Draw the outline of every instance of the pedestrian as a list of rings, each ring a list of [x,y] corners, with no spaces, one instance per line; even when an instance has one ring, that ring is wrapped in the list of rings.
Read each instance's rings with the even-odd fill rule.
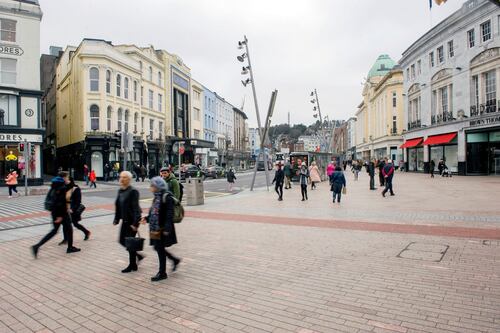
[[[56,235],[61,225],[63,226],[63,230],[64,236],[67,241],[67,253],[79,252],[81,250],[73,246],[73,232],[66,199],[66,194],[67,190],[66,183],[69,182],[68,173],[63,171],[51,180],[51,188],[45,200],[45,207],[50,210],[53,224],[53,229],[36,244],[31,247],[32,253],[36,259],[40,248],[40,247]]]
[[[361,170],[361,164],[357,162],[359,161],[354,161],[352,164],[352,171],[354,174],[354,180],[357,181],[358,181],[359,177],[359,173]]]
[[[368,163],[367,167],[367,171],[369,175],[370,179],[370,190],[376,190],[375,186],[375,181],[374,179],[375,175],[375,171],[376,159],[374,159]]]
[[[337,166],[334,173],[332,175],[330,179],[331,189],[333,193],[333,203],[335,203],[335,199],[340,205],[341,199],[341,195],[344,187],[346,187],[346,180],[343,172],[341,167]]]
[[[84,180],[85,181],[87,186],[89,185],[89,169],[87,165],[88,164],[84,164],[83,168],[83,172]],[[58,171],[60,172],[63,170]]]
[[[311,190],[315,189],[317,187],[316,184],[321,182],[321,179],[320,172],[317,165],[315,161],[313,161],[309,170],[311,182]]]
[[[66,201],[68,210],[71,220],[73,226],[84,233],[84,240],[86,241],[89,239],[91,232],[78,222],[82,221],[81,220],[81,216],[85,208],[82,204],[82,196],[80,187],[75,183],[73,177],[68,177],[68,181],[66,185],[67,189],[66,196]],[[66,244],[67,240],[65,238],[58,244],[61,245]]]
[[[330,180],[330,176],[334,173],[335,169],[333,162],[334,161],[330,161],[327,167],[327,176]]]
[[[11,169],[5,180],[6,184],[8,187],[9,198],[13,198],[12,197],[13,192],[15,192],[17,197],[21,196],[20,195],[17,190],[18,180],[17,181],[18,176],[17,172],[15,170]]]
[[[134,168],[133,170],[135,174],[135,181],[138,182],[140,181],[141,170],[139,165],[138,164],[134,164]]]
[[[275,186],[275,190],[278,195],[278,201],[282,201],[283,199],[283,185],[285,176],[284,172],[281,168],[281,164],[278,162],[277,164],[276,162],[276,167],[275,176],[272,182]]]
[[[230,168],[227,174],[227,179],[229,187],[229,191],[232,192],[233,190],[234,183],[236,179],[237,179],[235,175],[234,170],[233,168]]]
[[[385,178],[385,187],[382,193],[382,194],[385,198],[385,194],[389,191],[391,196],[394,196],[392,182],[394,174],[394,167],[392,163],[392,160],[388,160],[387,165],[386,163],[383,170],[382,170],[384,178]]]
[[[343,162],[343,170],[345,171],[347,167],[347,162],[345,159]]]
[[[439,159],[441,160],[438,163],[438,169],[439,175],[443,176],[443,171],[445,168],[445,163],[443,159]]]
[[[434,178],[435,163],[434,160],[431,159],[430,164],[430,170],[431,178]]]
[[[285,189],[291,189],[292,170],[292,168],[289,160],[287,160],[285,165],[284,167],[285,183]]]
[[[91,171],[88,178],[90,182],[90,188],[94,187],[95,189],[96,187],[96,175],[94,170],[91,170]]]
[[[385,184],[385,179],[382,172],[385,166],[385,159],[380,159],[379,161],[378,159],[377,167],[379,171],[379,177],[380,187],[383,187]]]
[[[109,178],[110,169],[111,169],[108,163],[106,163],[104,167],[104,181],[107,182],[108,182]]]
[[[177,244],[176,232],[173,221],[174,215],[174,203],[173,194],[168,192],[166,183],[161,177],[157,176],[151,179],[151,184],[150,189],[154,196],[152,204],[148,216],[141,219],[141,223],[148,223],[150,232],[150,245],[153,246],[158,255],[159,267],[159,272],[150,279],[154,282],[167,279],[166,266],[166,258],[170,259],[173,263],[172,271],[175,271],[181,260],[168,252],[165,248]]]
[[[309,177],[310,179],[310,174],[305,162],[301,162],[301,167],[299,171],[299,181],[301,188],[302,201],[308,200],[307,192],[307,188]]]
[[[168,191],[173,194],[175,198],[179,201],[183,200],[182,199],[181,194],[181,189],[180,184],[177,179],[174,175],[171,168],[167,167],[162,167],[160,171],[161,178],[166,182],[167,186],[167,191]]]
[[[147,170],[144,165],[141,165],[140,170],[142,182],[144,182],[145,179],[147,175]]]
[[[115,202],[115,215],[113,224],[117,225],[122,221],[119,237],[119,243],[125,247],[125,238],[130,237],[135,237],[138,229],[139,223],[141,219],[141,209],[139,203],[139,192],[131,186],[132,174],[128,171],[121,171],[119,179],[120,189],[119,189],[117,198]],[[132,250],[128,250],[129,254],[129,264],[126,268],[122,270],[122,273],[129,273],[138,269],[137,261],[143,260],[144,256]]]

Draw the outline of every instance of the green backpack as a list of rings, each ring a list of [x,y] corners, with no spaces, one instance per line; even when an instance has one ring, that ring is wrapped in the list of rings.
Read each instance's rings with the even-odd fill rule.
[[[174,212],[173,223],[181,223],[184,217],[184,209],[180,201],[170,192],[166,192],[163,196],[162,200],[164,204],[166,201],[167,196],[171,196],[173,200],[174,204]]]

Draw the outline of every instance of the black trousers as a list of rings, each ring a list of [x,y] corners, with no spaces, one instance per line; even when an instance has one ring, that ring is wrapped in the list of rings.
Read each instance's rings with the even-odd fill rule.
[[[385,184],[385,178],[382,172],[383,171],[379,171],[379,176],[380,186],[384,186]]]
[[[166,274],[166,260],[167,258],[174,262],[180,260],[167,251],[163,245],[155,245],[154,249],[155,249],[158,255],[159,265],[159,273],[164,274]]]
[[[277,184],[275,185],[275,189],[276,193],[280,196],[278,197],[281,198],[283,197],[283,184]]]
[[[375,189],[375,185],[374,176],[370,176],[370,189],[372,189],[370,190]]]
[[[133,230],[132,229],[130,224],[122,222],[120,231],[119,242],[121,245],[125,247],[125,238],[128,237],[135,237],[135,236],[137,232]],[[130,251],[126,250],[129,252],[129,266],[134,267],[138,266],[137,265],[137,259],[142,259],[143,256],[137,253],[137,251]]]
[[[431,178],[434,178],[434,169],[432,169],[430,170]]]
[[[306,200],[308,199],[307,194],[307,184],[301,184],[301,189],[302,199],[306,199]]]
[[[9,196],[12,196],[12,192],[18,193],[17,189],[17,185],[8,185]]]
[[[388,192],[389,191],[391,195],[395,195],[394,194],[392,186],[392,179],[387,178],[385,182],[385,187],[383,191],[384,194]]]
[[[68,249],[72,248],[73,246],[73,232],[71,220],[69,216],[69,214],[62,219],[64,220],[60,223],[55,223],[53,220],[53,229],[46,235],[34,246],[39,247],[40,247],[52,238],[57,234],[61,224],[63,228],[64,238],[67,242]]]
[[[76,216],[72,214],[71,216],[71,220],[74,227],[81,231],[86,235],[90,234],[89,233],[88,229],[87,229],[82,225],[80,224],[81,218]]]

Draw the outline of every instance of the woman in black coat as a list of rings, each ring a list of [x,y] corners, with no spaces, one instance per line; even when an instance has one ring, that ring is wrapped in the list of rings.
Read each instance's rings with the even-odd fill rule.
[[[150,188],[154,195],[153,201],[148,216],[142,219],[140,223],[149,223],[150,235],[150,245],[153,246],[158,255],[159,265],[159,272],[150,280],[157,281],[167,279],[166,266],[166,260],[167,258],[173,261],[173,267],[172,271],[176,270],[178,264],[180,263],[180,259],[174,256],[165,249],[177,243],[176,233],[173,221],[174,213],[174,199],[172,193],[167,191],[167,185],[163,178],[157,176],[151,179],[151,184]]]
[[[79,223],[82,219],[81,217],[83,210],[79,209],[82,202],[82,195],[81,190],[77,184],[74,181],[73,177],[69,177],[69,180],[67,185],[66,200],[68,206],[68,211],[70,215],[72,224],[76,228],[80,230],[85,234],[84,239],[85,241],[89,239],[91,232]],[[66,237],[58,245],[62,245],[67,243]]]

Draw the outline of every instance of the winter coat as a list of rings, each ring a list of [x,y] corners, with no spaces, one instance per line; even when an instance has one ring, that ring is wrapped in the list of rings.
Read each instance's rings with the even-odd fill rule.
[[[163,195],[167,192],[162,192],[160,198],[162,198],[162,202],[160,204],[158,220],[159,225],[161,230],[163,231],[160,239],[150,239],[150,245],[155,246],[159,245],[165,247],[169,247],[177,243],[176,233],[175,228],[173,221],[174,213],[174,201],[171,195]],[[152,213],[151,209],[150,212],[146,219],[149,224],[149,219]]]
[[[291,177],[292,175],[292,169],[290,164],[286,164],[284,167],[284,175],[287,177]]]
[[[164,179],[168,186],[168,191],[172,193],[177,200],[180,200],[180,194],[181,196],[180,190],[180,186],[179,182],[176,178],[173,173],[170,173],[169,177]]]
[[[11,185],[11,186],[19,184],[17,180],[18,176],[16,172],[16,171],[12,171],[7,177],[6,180],[6,185]]]
[[[310,170],[310,175],[312,183],[313,182],[321,182],[321,178],[319,170],[317,166],[311,166],[309,172]]]
[[[330,163],[329,165],[328,163],[327,170],[327,176],[329,177],[333,174],[335,170],[333,169],[335,169],[332,163]]]
[[[276,185],[281,186],[279,185],[283,185],[284,181],[285,174],[283,170],[281,169],[277,169],[279,170],[276,170],[274,179],[273,179],[272,183],[275,183],[276,181]]]
[[[309,170],[306,168],[302,168],[301,166],[301,168],[299,171],[299,180],[301,185],[306,185],[308,184],[308,180],[310,176]]]
[[[332,191],[336,193],[340,193],[341,192],[343,187],[346,186],[346,180],[344,175],[342,171],[335,171],[331,176],[330,178],[331,190]]]
[[[58,176],[53,178],[51,184],[51,188],[54,192],[53,197],[53,203],[51,213],[52,217],[54,220],[60,217],[65,218],[67,215],[68,209],[67,211],[66,194],[67,189],[63,178]]]
[[[92,182],[95,182],[96,180],[96,176],[94,171],[91,171],[89,176],[89,180]]]
[[[77,214],[76,211],[79,207],[82,201],[82,197],[81,190],[76,184],[70,191],[71,191],[71,193],[69,205],[72,212],[71,217],[73,221],[80,221],[81,219],[81,214]]]
[[[141,217],[142,211],[139,204],[139,192],[135,189],[130,186],[128,188],[119,190],[117,198],[115,202],[115,214],[114,221],[117,222],[121,219],[122,223],[120,234],[119,241],[125,247],[125,238],[135,236],[135,232],[131,229],[131,225],[132,226],[138,227]]]
[[[236,181],[236,175],[235,177],[234,171],[230,170],[227,174],[227,181],[230,183],[234,183],[235,179]]]
[[[392,180],[394,173],[394,167],[391,163],[387,163],[382,170],[382,173],[385,178],[390,181],[391,180]]]
[[[375,173],[375,166],[374,162],[370,162],[367,166],[367,171],[370,176],[370,177],[374,177]]]

